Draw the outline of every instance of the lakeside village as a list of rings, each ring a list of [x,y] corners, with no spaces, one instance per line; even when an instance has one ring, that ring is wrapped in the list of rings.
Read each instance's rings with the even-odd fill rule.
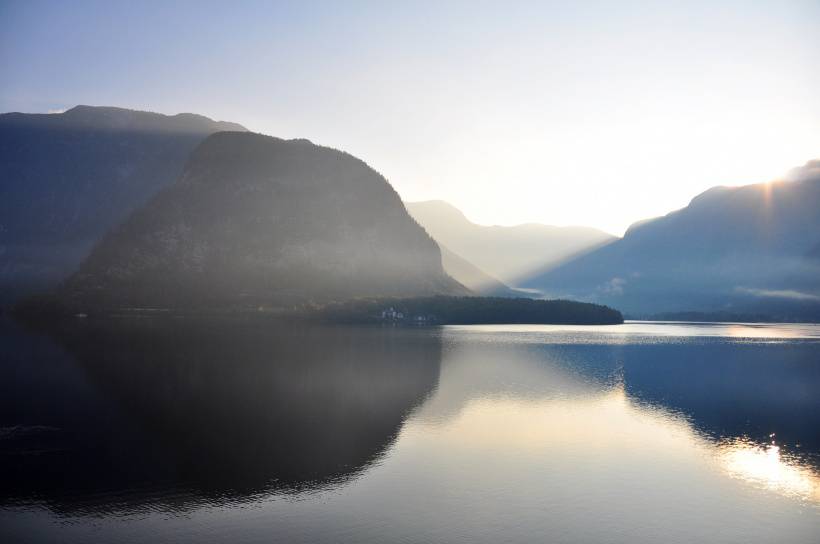
[[[381,321],[391,323],[400,323],[419,324],[421,325],[438,322],[434,315],[427,315],[421,314],[412,316],[401,311],[398,311],[392,306],[381,311]]]

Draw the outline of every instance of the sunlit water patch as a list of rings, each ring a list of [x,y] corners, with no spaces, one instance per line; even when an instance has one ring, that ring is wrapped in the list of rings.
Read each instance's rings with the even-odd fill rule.
[[[732,476],[788,496],[796,497],[820,505],[820,472],[802,457],[793,453],[786,453],[776,443],[762,444],[743,438],[721,441],[718,445],[717,457],[728,474]]]
[[[647,343],[685,341],[690,342],[705,338],[724,339],[736,342],[745,340],[756,341],[820,341],[820,324],[725,323],[628,321],[620,325],[498,325],[447,326],[448,330],[479,335],[500,341],[543,341],[554,343]]]

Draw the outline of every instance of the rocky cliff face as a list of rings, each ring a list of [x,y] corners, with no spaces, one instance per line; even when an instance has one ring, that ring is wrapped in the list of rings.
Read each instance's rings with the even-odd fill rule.
[[[225,132],[211,135],[194,152],[179,180],[156,196],[101,241],[61,291],[66,300],[82,305],[202,308],[232,306],[287,306],[311,301],[320,302],[363,296],[406,296],[432,294],[465,294],[467,290],[443,272],[439,247],[407,213],[396,192],[382,176],[351,155],[301,140],[288,141],[250,133]]]

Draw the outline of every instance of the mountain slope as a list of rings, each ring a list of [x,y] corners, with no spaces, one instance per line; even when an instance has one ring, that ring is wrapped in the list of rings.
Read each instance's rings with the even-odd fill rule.
[[[536,271],[547,269],[574,255],[594,248],[611,241],[614,237],[596,229],[581,227],[559,227],[535,224],[528,224],[509,227],[501,226],[481,226],[470,222],[460,210],[443,201],[405,203],[409,212],[436,240],[480,269],[509,285],[517,287],[519,280],[532,274]]]
[[[514,290],[478,268],[474,265],[448,249],[439,243],[442,255],[442,264],[445,271],[457,281],[476,293],[484,296],[507,297],[524,297],[526,293]]]
[[[715,187],[694,198],[687,207],[662,217],[633,225],[622,239],[571,261],[553,270],[524,281],[525,286],[541,290],[551,296],[566,296],[612,304],[627,312],[644,314],[681,311],[727,311],[764,313],[784,318],[807,319],[816,314],[820,318],[820,262],[812,256],[820,243],[820,161],[813,161],[791,173],[787,180],[739,187]]]
[[[130,212],[177,178],[191,151],[207,136],[218,131],[241,131],[246,129],[234,123],[219,122],[194,114],[165,115],[107,107],[78,106],[60,114],[33,114],[9,113],[0,115],[0,301],[33,290],[49,288],[75,270],[92,246],[108,229],[124,220]]]
[[[81,306],[201,308],[268,305],[281,306],[365,296],[410,296],[428,294],[465,294],[469,291],[443,272],[439,247],[408,215],[395,191],[384,178],[355,157],[302,140],[287,141],[251,133],[222,132],[208,137],[193,153],[181,177],[104,238],[62,290],[64,298]]]

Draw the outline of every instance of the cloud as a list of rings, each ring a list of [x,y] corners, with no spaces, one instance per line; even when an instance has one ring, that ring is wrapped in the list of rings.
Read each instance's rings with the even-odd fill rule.
[[[606,294],[615,295],[623,295],[624,291],[624,287],[628,281],[624,279],[619,277],[614,277],[604,284],[598,287],[598,290]]]
[[[794,300],[809,301],[820,302],[820,295],[816,295],[811,293],[807,293],[794,290],[771,290],[740,287],[736,287],[734,291],[758,297],[775,298],[782,298]]]
[[[60,114],[66,112],[64,111],[68,111],[64,108],[60,109],[48,109],[47,112],[49,114]]]

